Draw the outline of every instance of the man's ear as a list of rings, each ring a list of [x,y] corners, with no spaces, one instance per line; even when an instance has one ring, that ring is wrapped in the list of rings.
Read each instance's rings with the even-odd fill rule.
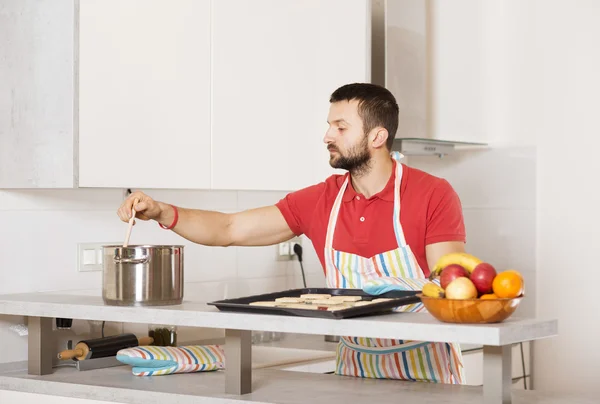
[[[373,129],[372,146],[375,148],[385,147],[388,137],[388,132],[385,128],[379,127]]]

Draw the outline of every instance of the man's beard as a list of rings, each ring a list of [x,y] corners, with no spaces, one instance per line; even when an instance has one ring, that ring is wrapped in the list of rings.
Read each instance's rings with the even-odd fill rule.
[[[353,147],[344,155],[334,146],[330,145],[327,149],[336,151],[338,155],[332,155],[330,158],[330,164],[332,168],[348,170],[353,176],[360,176],[366,174],[370,169],[371,157],[367,146],[368,144],[368,140],[366,136],[361,143]]]

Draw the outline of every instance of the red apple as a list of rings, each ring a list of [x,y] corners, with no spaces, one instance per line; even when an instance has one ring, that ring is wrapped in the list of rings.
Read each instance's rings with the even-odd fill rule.
[[[475,268],[469,277],[477,289],[480,295],[492,293],[492,287],[493,281],[497,273],[495,269],[491,264],[487,263],[479,263]]]
[[[450,264],[443,269],[440,276],[440,286],[445,290],[450,282],[457,278],[462,277],[469,277],[469,273],[465,268],[460,265],[456,264]]]

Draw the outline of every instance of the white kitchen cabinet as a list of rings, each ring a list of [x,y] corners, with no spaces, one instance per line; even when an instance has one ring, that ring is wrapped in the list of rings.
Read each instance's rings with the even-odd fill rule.
[[[71,188],[75,187],[77,174],[74,156],[75,138],[73,125],[74,119],[74,72],[73,68],[74,52],[73,42],[74,24],[73,1],[33,0],[22,0],[0,3],[0,188]]]
[[[210,0],[79,0],[79,65],[78,74],[79,142],[79,187],[210,188],[211,154],[210,133],[211,87]]]
[[[59,2],[29,0],[0,6],[9,17],[1,30],[9,32],[0,41],[0,75],[9,79],[0,81],[0,188],[70,187],[158,188],[260,190],[293,190],[321,181],[333,173],[324,142],[330,93],[345,83],[370,81],[370,0],[344,0],[288,2],[273,0],[87,0]]]
[[[212,57],[212,189],[265,190],[293,190],[322,181],[334,172],[328,164],[328,154],[323,139],[326,129],[330,95],[338,87],[346,83],[370,81],[370,28],[369,0],[306,0],[293,2],[276,0],[213,0],[212,19],[213,38]]]

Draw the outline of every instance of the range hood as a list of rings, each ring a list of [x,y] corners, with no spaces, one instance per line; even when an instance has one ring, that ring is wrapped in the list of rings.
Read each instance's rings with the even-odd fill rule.
[[[458,4],[441,0],[371,0],[371,75],[373,83],[383,85],[393,93],[399,105],[399,125],[393,149],[406,155],[435,156],[441,157],[459,150],[487,147],[483,142],[485,129],[483,117],[482,100],[485,96],[481,74],[482,53],[478,53],[476,39],[470,39],[479,28],[476,24],[478,10],[477,1]]]
[[[441,158],[446,155],[451,154],[456,151],[461,150],[465,150],[478,149],[487,147],[487,144],[483,143],[438,140],[434,139],[418,138],[395,138],[392,150],[394,151],[398,151],[406,156],[437,156]]]

